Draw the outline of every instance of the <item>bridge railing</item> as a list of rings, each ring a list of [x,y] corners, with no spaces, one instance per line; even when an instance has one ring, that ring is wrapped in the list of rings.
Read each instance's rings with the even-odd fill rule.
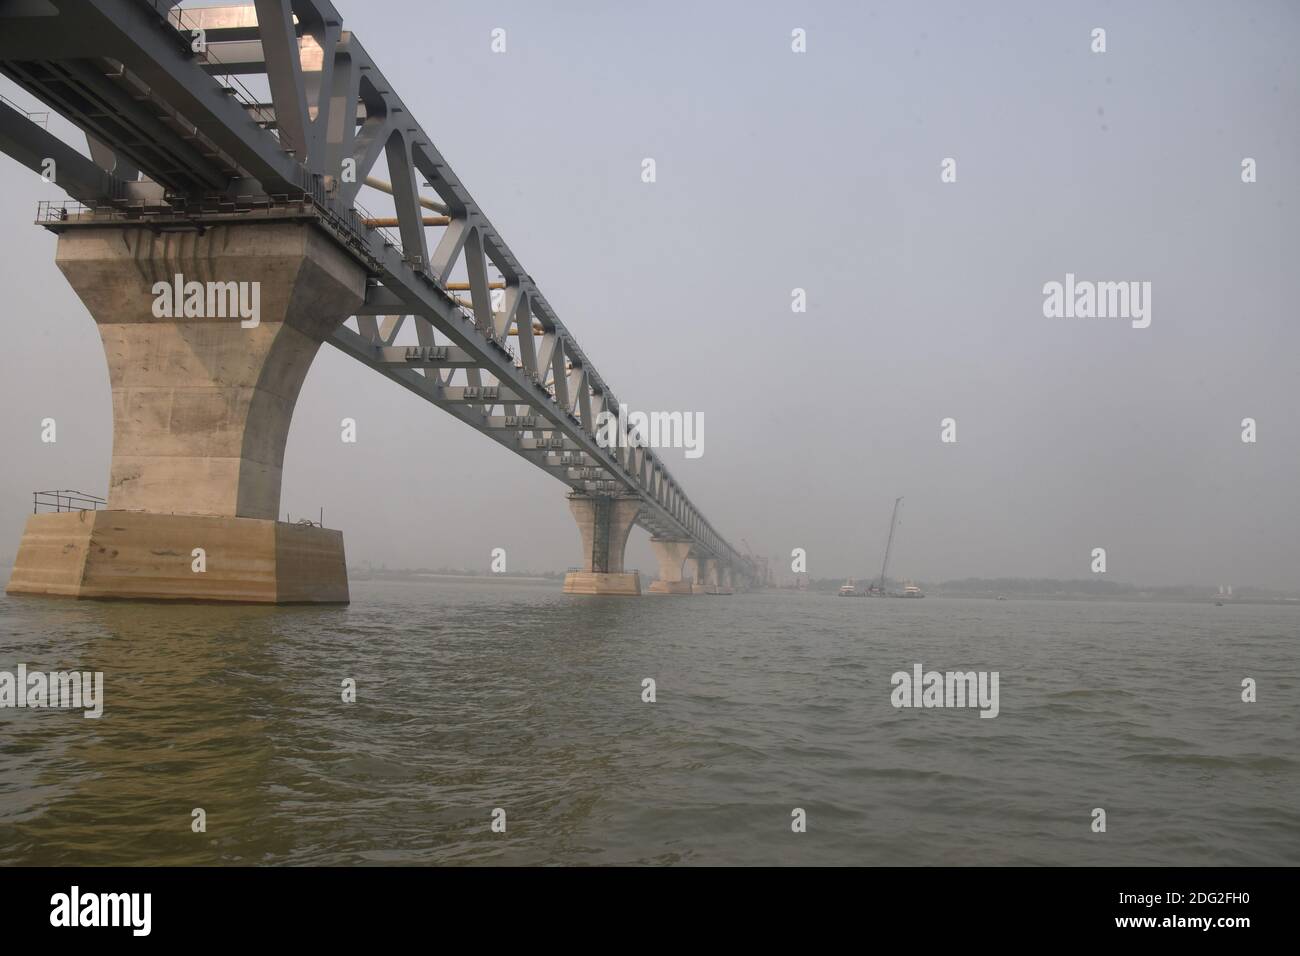
[[[586,573],[588,569],[583,566],[571,566],[566,568],[566,573],[575,572],[581,572]],[[630,574],[642,574],[641,570],[638,568],[625,568],[621,573]]]
[[[163,200],[126,200],[112,205],[104,204],[93,206],[74,200],[40,200],[37,206],[36,223],[42,225],[55,224],[83,219],[96,221],[131,222],[159,219],[192,220],[236,213],[245,218],[251,215],[263,215],[270,218],[304,218],[313,216],[324,209],[306,196],[273,195],[264,197],[250,197],[228,202],[215,200],[191,202],[181,197],[168,197]],[[359,224],[354,227],[359,236],[364,232]],[[331,220],[330,225],[338,229],[339,224]]]
[[[98,510],[106,507],[107,503],[105,499],[83,492],[72,490],[33,491],[33,514],[41,513]]]
[[[249,112],[254,121],[265,128],[274,118],[274,111],[268,111],[248,87],[239,79],[238,75],[229,70],[213,69],[209,74],[224,86]],[[158,15],[180,33],[191,35],[198,30],[198,23],[187,19],[188,11],[167,0],[147,0]],[[226,65],[206,47],[197,55],[209,65],[220,68]],[[270,130],[274,135],[279,138],[278,130]]]
[[[356,220],[355,225],[359,236],[365,237],[367,232],[376,234],[382,239],[384,243],[397,249],[400,253],[402,249],[400,239],[387,228],[380,226],[364,226],[364,222],[373,220],[377,217],[358,201],[354,200],[352,218]],[[325,205],[322,201],[321,206]]]
[[[40,224],[62,222],[91,210],[79,202],[42,200],[38,202],[38,206],[35,223]]]

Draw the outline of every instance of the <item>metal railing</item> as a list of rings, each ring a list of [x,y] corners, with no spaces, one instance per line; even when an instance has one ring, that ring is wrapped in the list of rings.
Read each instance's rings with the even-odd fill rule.
[[[33,491],[33,514],[41,513],[42,509],[46,512],[65,512],[95,510],[106,507],[106,500],[97,496],[73,490]]]
[[[75,201],[43,200],[38,202],[38,207],[36,217],[36,224],[67,221],[72,216],[79,216],[92,210],[80,203]]]
[[[404,255],[400,239],[386,227],[369,226],[364,223],[377,217],[359,202],[354,199],[352,216],[353,222],[348,224],[349,228],[355,229],[361,237],[368,239],[368,234],[373,233],[379,235],[384,243],[397,249],[400,254]],[[325,206],[324,201],[320,205]]]
[[[268,219],[291,218],[320,218],[312,211],[314,203],[307,197],[292,197],[281,195],[232,200],[217,196],[210,199],[190,200],[170,195],[161,202],[134,201],[110,206],[106,204],[91,206],[75,200],[43,200],[38,202],[36,221],[38,225],[72,222],[140,222],[146,224],[172,222],[180,224],[199,221],[223,215]]]
[[[214,68],[208,73],[245,107],[256,123],[266,129],[274,118],[273,111],[268,109],[239,78],[235,73],[228,69],[221,69],[226,65],[205,46],[196,56]],[[171,9],[159,9],[160,5],[156,0],[150,3],[159,15],[184,37],[187,33],[191,36],[200,30],[196,23],[188,21],[187,14],[191,12],[167,2],[161,5]],[[268,130],[279,140],[278,130]]]
[[[292,517],[290,513],[286,512],[285,519],[285,523],[311,527],[324,528],[323,517],[323,505],[319,510],[319,520],[314,520],[308,517],[301,517],[295,521]]]

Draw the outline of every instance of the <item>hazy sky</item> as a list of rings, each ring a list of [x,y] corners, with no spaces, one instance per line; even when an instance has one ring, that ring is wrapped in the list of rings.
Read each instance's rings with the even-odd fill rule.
[[[1293,3],[994,4],[386,2],[335,0],[341,12],[622,400],[639,409],[703,412],[706,454],[692,461],[666,450],[671,469],[721,534],[788,565],[791,548],[805,547],[814,576],[877,571],[893,497],[905,495],[894,572],[930,581],[966,576],[1088,577],[1092,548],[1107,548],[1109,577],[1130,582],[1300,586],[1300,335],[1299,331],[1300,7]],[[288,443],[282,509],[344,530],[349,564],[488,566],[492,547],[506,547],[511,569],[558,569],[580,563],[579,538],[558,481],[327,345],[304,385]],[[0,561],[12,559],[35,488],[106,490],[111,444],[110,388],[96,327],[54,266],[55,237],[32,224],[37,201],[58,192],[9,158],[0,159],[0,269],[8,304],[1,381]],[[1126,319],[1044,318],[1042,286],[1069,273],[1086,280],[1151,282],[1151,327],[1135,330]],[[654,573],[646,533],[634,532],[627,565]],[[58,419],[58,444],[40,443],[41,418]],[[358,420],[356,445],[338,440],[343,416]],[[1258,419],[1258,443],[1241,442],[1241,419]],[[1241,183],[1242,157],[1257,160],[1258,183]],[[939,182],[943,158],[957,159],[957,183]],[[1090,52],[1092,28],[1107,29],[1107,53]],[[957,420],[957,443],[940,443],[942,418]],[[489,51],[492,28],[507,30],[507,53]],[[793,288],[807,289],[807,313],[791,313]],[[807,30],[807,53],[790,52],[793,28]],[[642,158],[656,159],[658,182],[641,182]],[[5,80],[0,92],[36,109]]]

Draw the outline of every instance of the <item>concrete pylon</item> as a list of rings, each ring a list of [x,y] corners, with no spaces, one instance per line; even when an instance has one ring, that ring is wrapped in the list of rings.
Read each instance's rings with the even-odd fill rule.
[[[683,564],[682,575],[683,580],[688,583],[694,585],[699,579],[699,568],[698,557],[689,553]]]
[[[144,226],[70,228],[59,237],[56,263],[100,328],[112,389],[114,437],[107,510],[33,515],[29,518],[7,591],[85,597],[291,603],[346,602],[349,596],[341,531],[278,522],[283,453],[298,393],[319,345],[363,302],[366,272],[332,240],[309,224],[212,224],[201,232],[156,232]]]
[[[623,566],[625,546],[631,529],[640,511],[640,502],[638,498],[589,495],[574,493],[569,496],[569,505],[580,530],[584,557],[583,569],[566,573],[564,593],[593,594],[636,595],[641,594],[639,573],[625,572]]]
[[[659,576],[649,587],[650,593],[692,594],[691,582],[683,579],[683,566],[686,560],[692,544],[688,541],[676,541],[651,537],[650,544],[659,565]]]
[[[695,557],[696,570],[695,582],[693,586],[693,593],[700,594],[712,594],[717,593],[719,580],[718,575],[718,562],[716,558],[703,556]]]

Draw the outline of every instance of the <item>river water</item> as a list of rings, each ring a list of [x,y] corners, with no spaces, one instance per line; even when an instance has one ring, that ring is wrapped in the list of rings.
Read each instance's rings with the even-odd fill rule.
[[[564,596],[556,583],[443,580],[354,582],[347,608],[175,606],[0,597],[0,671],[77,669],[104,672],[104,713],[97,721],[63,710],[0,709],[0,864],[1300,864],[1300,660],[1298,607],[942,599],[854,600],[790,592],[629,599]],[[999,713],[990,720],[971,708],[894,708],[890,675],[924,669],[999,672]],[[1258,701],[1242,703],[1241,681],[1256,680]],[[1106,810],[1106,832],[1093,832],[1093,808]],[[206,833],[191,830],[196,807],[206,813]],[[791,829],[796,807],[806,814],[806,833]],[[655,680],[655,702],[642,701],[644,679]],[[342,701],[346,679],[356,683],[356,702]],[[505,811],[505,833],[490,826],[497,808]]]

